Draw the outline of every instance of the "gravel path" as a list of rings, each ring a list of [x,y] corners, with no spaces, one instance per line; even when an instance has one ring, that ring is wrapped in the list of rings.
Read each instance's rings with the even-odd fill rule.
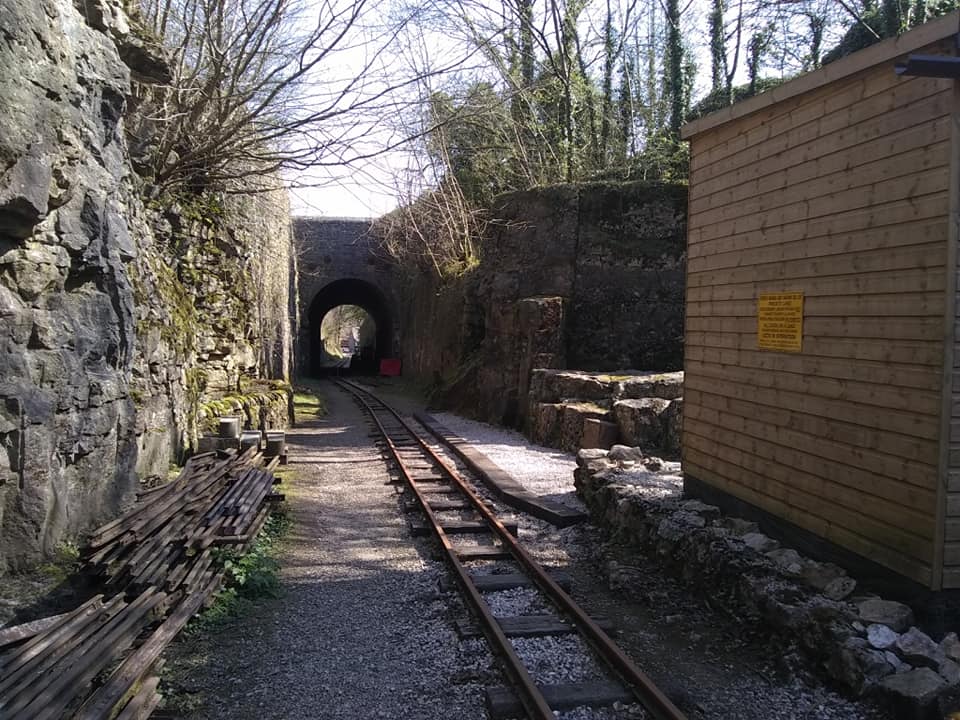
[[[216,637],[217,646],[183,648],[176,675],[183,690],[204,698],[203,706],[166,717],[227,718],[233,720],[304,719],[369,720],[373,718],[432,720],[484,717],[482,688],[497,681],[489,670],[491,659],[485,651],[463,650],[448,621],[446,605],[435,590],[442,566],[421,552],[410,537],[383,463],[370,444],[360,411],[342,393],[327,391],[329,417],[288,433],[291,463],[299,472],[289,499],[294,523],[283,550],[282,599],[262,604],[263,615],[245,618]]]
[[[458,720],[483,717],[482,688],[500,683],[483,641],[456,639],[449,620],[466,617],[461,602],[434,594],[443,567],[432,558],[429,542],[410,539],[384,466],[373,451],[359,411],[342,393],[327,389],[329,419],[290,433],[291,455],[304,461],[291,503],[295,524],[284,553],[284,598],[263,604],[262,613],[213,638],[218,644],[189,649],[175,665],[181,689],[207,698],[195,711],[165,717],[250,720],[328,718],[355,720],[375,718]],[[592,615],[608,617],[619,632],[617,641],[691,717],[715,720],[872,720],[889,717],[881,709],[842,698],[813,678],[794,672],[758,628],[748,627],[715,612],[666,575],[655,561],[607,543],[595,527],[585,524],[561,530],[511,510],[518,520],[521,541],[543,564],[561,568],[572,577],[573,595]],[[573,487],[573,455],[534,447],[519,434],[445,414],[435,416],[534,492],[577,504]],[[487,599],[499,613],[542,612],[537,596],[523,589],[490,594]],[[637,708],[620,708],[598,712],[579,710],[557,716],[571,720],[644,716]],[[587,669],[550,661],[536,672],[583,672]],[[417,402],[388,391],[385,399],[408,411],[419,407]],[[606,568],[616,562],[618,586],[612,587]],[[539,643],[520,643],[524,650]]]
[[[609,618],[616,630],[617,641],[689,717],[720,720],[891,720],[890,711],[873,703],[850,700],[826,687],[762,630],[713,611],[705,600],[692,595],[666,574],[656,558],[647,558],[607,540],[596,527],[588,523],[560,530],[544,522],[508,508],[481,492],[498,510],[516,515],[523,545],[544,565],[561,568],[572,577],[574,598],[594,616]],[[573,477],[575,457],[562,451],[534,446],[522,434],[444,412],[431,414],[533,492],[575,504]],[[681,481],[679,463],[664,463],[662,476],[665,492]],[[497,599],[507,607],[523,604],[527,598],[520,594]],[[391,392],[388,399],[409,410],[416,402]],[[650,474],[642,468],[635,473],[646,476]]]

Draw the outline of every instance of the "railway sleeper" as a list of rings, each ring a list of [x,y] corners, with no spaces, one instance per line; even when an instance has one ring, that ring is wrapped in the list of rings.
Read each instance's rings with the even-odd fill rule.
[[[553,615],[522,615],[520,616],[500,616],[495,618],[506,636],[511,637],[538,637],[568,635],[577,634],[577,629],[571,624]],[[468,619],[456,621],[457,633],[464,639],[483,637],[483,632],[475,621]],[[614,628],[613,623],[605,617],[593,617],[593,621],[606,632],[612,632]]]
[[[494,592],[519,588],[535,587],[533,581],[527,576],[521,573],[503,573],[505,574],[470,575],[471,581],[480,592]],[[571,578],[567,573],[560,571],[550,573],[551,578],[567,593],[571,588]],[[440,578],[439,587],[442,592],[450,592],[459,589],[454,580],[445,578]]]
[[[537,686],[553,711],[567,711],[581,706],[598,707],[609,706],[619,702],[628,704],[636,701],[634,695],[620,683],[605,681],[590,681],[584,682]],[[519,698],[512,688],[504,687],[486,688],[485,693],[486,706],[491,720],[503,720],[525,717],[525,710]]]
[[[490,525],[485,521],[472,521],[466,520],[458,521],[450,520],[441,522],[440,526],[447,535],[470,534],[481,534],[490,532]],[[419,537],[426,536],[433,534],[432,527],[421,522],[414,521],[410,523],[412,535]],[[500,520],[510,533],[516,537],[518,533],[517,521],[505,520]]]
[[[513,556],[508,552],[503,550],[501,546],[493,545],[488,546],[474,546],[458,548],[454,547],[454,551],[461,561],[480,560],[492,560],[496,561],[505,560],[512,560]]]
[[[467,502],[460,500],[427,500],[428,504],[433,511],[452,511],[471,510],[472,506]],[[406,500],[403,506],[404,511],[409,513],[419,511],[420,507],[416,501],[410,500]]]

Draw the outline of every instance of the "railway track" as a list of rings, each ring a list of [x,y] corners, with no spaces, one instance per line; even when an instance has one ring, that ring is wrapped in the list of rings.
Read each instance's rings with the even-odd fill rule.
[[[537,720],[555,720],[555,713],[579,707],[641,705],[647,716],[659,720],[680,720],[685,717],[563,588],[563,582],[537,563],[515,538],[515,529],[499,518],[450,461],[432,448],[430,441],[408,421],[367,389],[348,381],[336,380],[335,384],[352,395],[368,415],[383,449],[396,468],[441,546],[457,582],[513,690],[487,689],[487,709],[493,719],[522,716]],[[596,669],[586,681],[546,684],[535,681],[525,643],[527,638],[566,638],[576,636],[582,641],[573,645],[592,655]],[[540,599],[527,605],[548,610],[537,614],[496,615],[489,599],[497,592],[519,587],[535,589]]]

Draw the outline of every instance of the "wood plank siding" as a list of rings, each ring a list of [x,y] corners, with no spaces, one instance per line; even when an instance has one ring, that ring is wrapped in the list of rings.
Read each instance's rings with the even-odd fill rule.
[[[685,350],[684,473],[929,587],[960,587],[960,378],[944,389],[945,359],[960,368],[960,347],[953,353],[953,296],[957,292],[955,234],[950,219],[957,136],[953,80],[897,77],[892,64],[906,52],[952,54],[958,15],[884,43],[778,88],[776,98],[751,100],[688,125],[683,132],[691,144]],[[771,292],[803,293],[802,351],[781,353],[757,347],[757,298]],[[951,481],[945,495],[941,481],[949,461]],[[949,459],[945,450],[944,433],[949,433]]]

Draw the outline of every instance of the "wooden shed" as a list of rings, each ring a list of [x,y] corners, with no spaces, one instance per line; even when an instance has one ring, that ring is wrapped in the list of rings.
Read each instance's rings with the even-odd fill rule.
[[[960,99],[956,80],[895,74],[894,67],[910,54],[956,55],[960,15],[953,13],[685,126],[691,152],[686,307],[683,466],[687,493],[752,511],[823,555],[908,578],[931,590],[960,588],[960,361],[957,283],[960,158]]]

